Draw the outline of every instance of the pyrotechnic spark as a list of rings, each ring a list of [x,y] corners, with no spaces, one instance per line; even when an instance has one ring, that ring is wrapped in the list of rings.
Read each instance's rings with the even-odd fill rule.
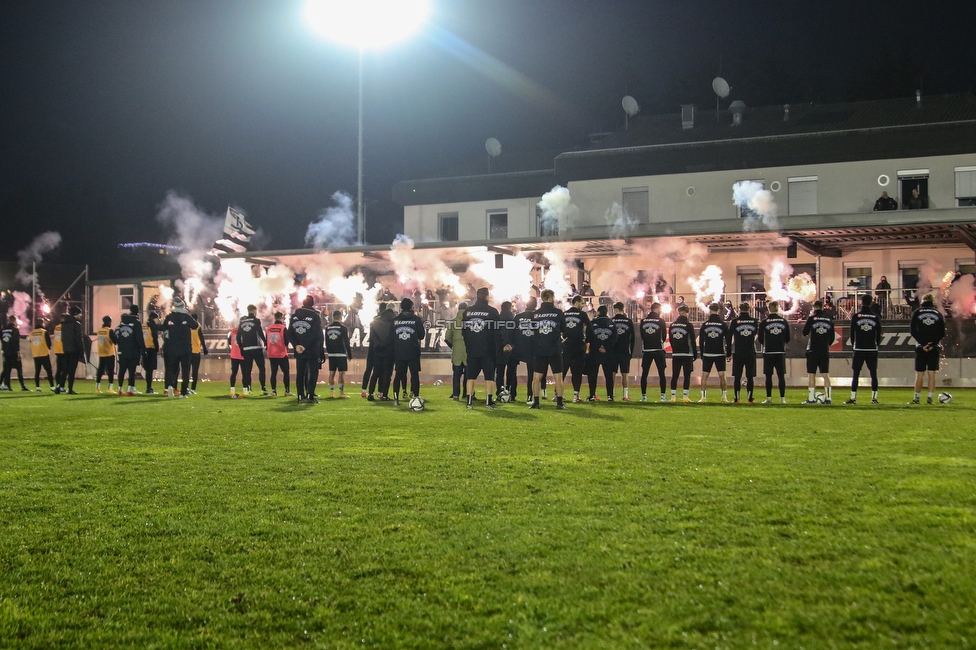
[[[708,265],[698,278],[692,277],[688,277],[688,282],[692,287],[696,295],[696,302],[702,309],[707,311],[709,304],[713,302],[719,302],[725,291],[725,284],[722,278],[722,272],[721,268],[715,265]]]

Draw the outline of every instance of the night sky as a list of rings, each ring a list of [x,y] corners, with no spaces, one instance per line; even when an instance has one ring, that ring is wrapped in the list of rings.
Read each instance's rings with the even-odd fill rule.
[[[169,189],[188,195],[205,211],[221,215],[228,203],[240,207],[263,232],[263,248],[301,248],[306,228],[338,189],[355,195],[357,53],[322,41],[303,23],[300,0],[5,0],[0,8],[0,260],[9,260],[38,233],[52,228],[67,241],[48,260],[110,266],[118,242],[167,240],[154,215]],[[976,76],[976,49],[972,42],[975,2],[740,2],[625,0],[433,0],[433,15],[425,30],[408,42],[366,56],[365,185],[369,242],[388,243],[402,227],[402,209],[389,199],[395,181],[428,176],[483,155],[486,137],[498,137],[505,152],[582,147],[589,133],[623,127],[622,95],[635,95],[645,113],[676,112],[682,102],[712,108],[711,79],[720,71],[733,87],[731,97],[751,105],[839,101],[913,95],[920,83],[925,94],[972,91]]]

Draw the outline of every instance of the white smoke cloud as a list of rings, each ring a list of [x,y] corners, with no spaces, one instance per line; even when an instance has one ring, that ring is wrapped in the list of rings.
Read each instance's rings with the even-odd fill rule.
[[[613,202],[604,215],[605,220],[610,229],[610,237],[613,239],[623,239],[629,237],[635,230],[639,222],[629,216],[620,204]]]
[[[43,255],[59,246],[62,238],[58,232],[48,231],[38,236],[25,248],[18,253],[19,268],[16,275],[17,280],[26,285],[32,284],[36,279],[36,275],[26,270],[33,264],[42,262]]]
[[[488,251],[474,255],[475,260],[468,268],[468,274],[472,275],[481,282],[474,284],[485,284],[490,288],[493,300],[497,302],[519,299],[526,300],[531,294],[532,279],[531,274],[533,263],[521,253],[513,256],[506,255],[502,256],[503,268],[499,269],[495,267],[495,255]]]
[[[170,190],[161,205],[156,218],[163,225],[173,229],[168,243],[181,247],[181,252],[177,259],[181,267],[183,279],[178,285],[184,292],[188,306],[192,306],[198,291],[214,273],[213,261],[210,255],[214,242],[222,236],[224,219],[217,216],[209,215],[195,205],[191,199]]]
[[[540,220],[540,234],[547,232],[555,232],[561,235],[576,225],[580,212],[577,206],[573,203],[568,189],[558,185],[544,195],[537,205],[541,209]]]
[[[317,249],[348,246],[357,242],[357,235],[355,227],[355,215],[352,209],[354,199],[348,194],[337,190],[331,197],[335,205],[326,209],[318,216],[317,220],[309,225],[305,237],[305,242]]]
[[[678,273],[693,272],[700,268],[708,253],[707,247],[677,237],[652,240],[638,240],[630,246],[633,256],[618,256],[604,261],[599,271],[594,272],[593,283],[600,291],[606,290],[614,299],[624,301],[636,298],[640,299],[649,294],[660,300],[664,300],[673,293],[672,281]],[[657,285],[662,279],[665,285],[663,292]]]
[[[290,305],[290,297],[295,291],[294,272],[288,265],[278,264],[269,267],[255,266],[242,259],[224,259],[215,280],[217,291],[215,303],[223,319],[228,322],[234,322],[245,313],[248,304],[253,304],[258,307],[258,316],[267,317],[278,307]]]
[[[31,304],[31,299],[29,295],[23,292],[17,291],[13,292],[14,301],[12,308],[12,314],[16,317],[18,328],[22,334],[29,332],[33,326],[32,318],[29,313]]]
[[[761,183],[750,181],[736,182],[733,188],[733,201],[740,209],[752,211],[749,215],[745,217],[743,227],[744,231],[754,231],[764,228],[768,230],[778,230],[777,207],[772,193],[765,189]]]
[[[413,240],[401,233],[395,239],[391,246],[390,258],[399,284],[407,291],[434,289],[445,287],[451,288],[457,296],[463,296],[466,291],[459,278],[442,258],[443,252],[431,250],[415,250]]]

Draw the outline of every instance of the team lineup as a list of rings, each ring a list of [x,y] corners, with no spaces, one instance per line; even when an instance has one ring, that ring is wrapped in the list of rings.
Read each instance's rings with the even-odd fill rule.
[[[760,320],[751,314],[751,305],[744,301],[731,321],[724,321],[720,303],[709,305],[709,315],[697,330],[688,317],[688,305],[678,305],[678,317],[668,324],[661,316],[662,305],[656,302],[637,324],[626,315],[623,303],[599,306],[593,319],[583,310],[584,298],[575,294],[568,310],[556,308],[552,290],[541,292],[541,304],[531,297],[522,313],[514,313],[512,302],[502,302],[500,310],[489,304],[489,290],[481,287],[473,304],[459,303],[457,314],[448,324],[445,341],[450,348],[453,374],[451,400],[464,400],[468,409],[475,407],[476,381],[483,378],[486,409],[518,400],[520,363],[526,365],[526,399],[531,409],[539,409],[546,395],[548,372],[553,374],[556,410],[564,410],[564,381],[570,377],[574,403],[599,401],[597,389],[602,370],[607,401],[615,402],[618,373],[624,402],[630,402],[630,369],[636,345],[640,343],[640,402],[648,402],[648,375],[655,370],[662,402],[689,402],[694,361],[702,359],[700,404],[708,401],[710,375],[716,374],[722,403],[729,403],[727,370],[731,364],[732,403],[754,403],[758,356],[762,353],[766,405],[773,403],[774,376],[780,403],[786,403],[786,350],[792,334],[775,301],[768,303],[768,314]],[[265,329],[253,304],[228,335],[231,362],[230,398],[255,394],[251,376],[256,367],[261,396],[278,396],[278,373],[282,373],[283,395],[305,403],[318,403],[317,386],[322,366],[327,362],[331,397],[346,398],[345,383],[352,351],[342,311],[334,311],[327,326],[309,296],[285,323],[285,313],[275,311],[274,322]],[[178,297],[162,322],[154,311],[143,324],[134,305],[113,329],[111,317],[105,316],[96,335],[97,362],[95,389],[102,393],[102,377],[108,378],[108,390],[119,395],[137,395],[136,372],[141,363],[147,394],[154,394],[153,383],[159,355],[163,357],[165,394],[182,398],[195,394],[202,355],[209,354],[198,320]],[[407,402],[414,411],[425,407],[420,394],[421,351],[427,325],[413,312],[414,301],[404,297],[398,314],[384,305],[371,323],[362,396],[371,401]],[[39,393],[42,370],[53,393],[74,394],[75,373],[86,352],[78,308],[73,306],[51,332],[38,326],[28,335],[34,363],[34,387]],[[921,404],[923,385],[927,383],[927,403],[932,404],[946,326],[930,294],[911,315],[911,334],[915,341],[915,394],[910,404]],[[803,326],[808,386],[806,404],[831,404],[830,349],[837,337],[830,313],[819,300]],[[861,372],[866,368],[871,382],[871,404],[878,404],[878,359],[883,323],[870,295],[865,295],[850,321],[850,342],[853,349],[851,393],[845,404],[856,404]],[[23,392],[31,390],[25,385],[16,318],[12,317],[0,333],[3,351],[2,390],[10,390],[15,370]],[[295,359],[295,393],[291,392],[290,348]],[[666,344],[670,344],[670,397],[668,391]],[[266,356],[270,364],[270,394],[267,388]],[[823,393],[817,391],[817,374],[822,375]],[[588,397],[582,397],[583,380],[587,381]],[[235,389],[240,374],[243,392]],[[56,354],[53,372],[49,353]]]

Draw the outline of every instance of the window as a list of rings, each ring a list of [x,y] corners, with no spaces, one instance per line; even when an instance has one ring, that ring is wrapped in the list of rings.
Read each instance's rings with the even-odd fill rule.
[[[900,264],[900,284],[902,289],[917,289],[920,277],[920,272],[917,264],[908,263],[903,266]]]
[[[956,260],[956,266],[957,270],[964,275],[970,274],[972,275],[976,275],[976,264],[971,260]]]
[[[543,219],[543,210],[537,206],[536,211],[537,235],[540,237],[554,237],[559,235],[559,227],[558,218],[551,214],[549,218]]]
[[[504,239],[508,239],[508,218],[507,211],[488,212],[488,238],[491,240]]]
[[[788,178],[788,187],[789,215],[813,215],[817,214],[817,190],[818,176]]]
[[[743,300],[752,300],[751,293],[762,292],[765,288],[765,275],[760,269],[753,272],[739,272],[739,289],[741,294],[751,294],[742,296]]]
[[[458,241],[458,212],[453,212],[449,213],[438,213],[438,237],[440,241]]]
[[[742,183],[757,183],[764,191],[766,188],[765,182],[761,180],[753,180],[745,179],[733,185],[734,199],[736,202],[737,217],[744,219],[754,218],[759,219],[761,218],[760,214],[744,205],[738,203],[739,199],[739,196],[735,194],[735,185]]]
[[[929,169],[916,169],[914,170],[908,170],[898,171],[898,176],[901,194],[902,209],[924,209],[929,207],[928,198],[928,187]]]
[[[848,267],[844,270],[847,282],[846,289],[849,291],[861,291],[873,288],[872,279],[872,267]]]
[[[647,187],[635,187],[633,188],[623,188],[622,199],[622,205],[624,213],[629,219],[638,223],[649,223],[649,196]]]
[[[119,287],[119,307],[121,312],[128,313],[129,308],[134,304],[134,287]]]
[[[976,206],[976,166],[971,166],[967,167],[959,167],[955,168],[955,195],[958,207],[967,207]]]

